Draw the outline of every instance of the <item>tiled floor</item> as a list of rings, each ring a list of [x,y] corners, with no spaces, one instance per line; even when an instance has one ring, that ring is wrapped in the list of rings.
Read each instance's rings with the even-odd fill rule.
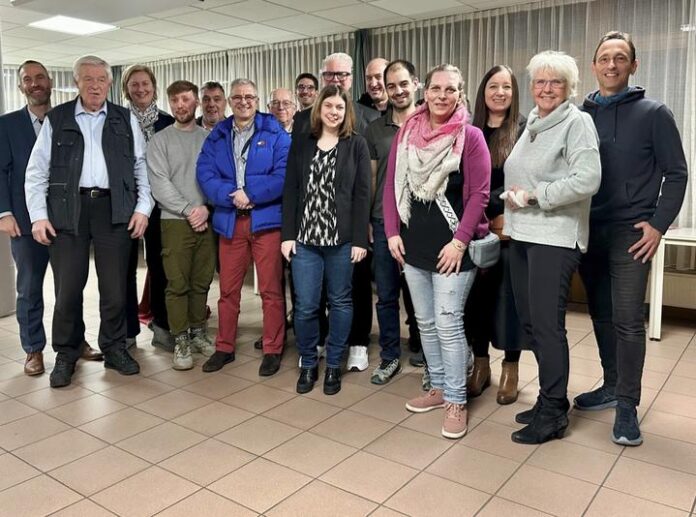
[[[440,437],[441,412],[413,416],[404,409],[404,401],[420,392],[420,372],[408,366],[392,383],[380,388],[369,383],[369,372],[345,374],[342,392],[334,397],[323,396],[320,386],[305,397],[295,393],[297,355],[291,343],[284,356],[282,370],[269,380],[257,376],[260,353],[251,345],[261,332],[260,300],[247,288],[244,292],[237,360],[215,374],[172,371],[169,356],[149,346],[151,334],[146,328],[139,337],[136,354],[143,374],[127,378],[103,369],[101,363],[81,363],[69,389],[50,390],[47,375],[29,379],[22,374],[23,357],[14,317],[0,318],[0,515],[123,516],[254,516],[464,516],[586,515],[591,516],[695,516],[696,474],[696,323],[665,324],[661,343],[649,342],[640,415],[646,444],[630,449],[613,445],[609,439],[613,414],[609,411],[585,414],[572,413],[570,431],[565,439],[532,448],[511,443],[515,413],[533,404],[538,388],[534,358],[525,352],[520,367],[522,393],[516,405],[501,407],[495,403],[495,386],[470,403],[470,434],[456,442]],[[571,396],[600,382],[601,372],[588,316],[570,312],[567,324],[571,347]],[[84,302],[88,339],[95,344],[98,328],[97,295],[93,273]],[[52,303],[51,278],[46,283],[49,328]],[[495,385],[501,357],[495,352],[493,367]],[[376,345],[369,352],[373,367],[379,359]],[[217,295],[217,281],[209,297],[214,307]],[[54,354],[47,353],[47,365],[50,369]]]

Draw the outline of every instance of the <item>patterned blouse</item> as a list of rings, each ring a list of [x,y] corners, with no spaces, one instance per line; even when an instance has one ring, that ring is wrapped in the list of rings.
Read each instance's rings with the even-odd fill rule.
[[[307,245],[324,246],[334,246],[338,244],[337,216],[335,197],[335,185],[337,146],[325,152],[318,148],[310,166],[310,173],[304,203],[304,209],[297,241]]]

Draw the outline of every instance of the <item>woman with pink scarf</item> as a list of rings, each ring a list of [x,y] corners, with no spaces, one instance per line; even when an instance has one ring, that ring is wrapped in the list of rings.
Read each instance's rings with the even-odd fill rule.
[[[468,123],[468,114],[463,102],[463,79],[459,69],[451,65],[441,65],[428,72],[425,83],[425,102],[402,126],[393,142],[389,159],[384,194],[384,210],[385,230],[392,255],[402,266],[411,292],[432,387],[427,393],[409,401],[405,406],[410,412],[421,413],[445,407],[442,435],[456,440],[467,433],[467,408],[466,377],[472,355],[465,337],[463,319],[464,307],[477,271],[467,252],[470,241],[484,236],[489,231],[484,212],[488,202],[490,179],[490,156],[482,131]]]

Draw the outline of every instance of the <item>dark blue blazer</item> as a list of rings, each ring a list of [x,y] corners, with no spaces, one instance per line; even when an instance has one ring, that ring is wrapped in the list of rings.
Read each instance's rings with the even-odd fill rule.
[[[9,113],[0,117],[0,213],[11,211],[17,221],[23,235],[31,235],[31,223],[26,205],[24,188],[26,168],[36,137],[27,106],[17,111]]]

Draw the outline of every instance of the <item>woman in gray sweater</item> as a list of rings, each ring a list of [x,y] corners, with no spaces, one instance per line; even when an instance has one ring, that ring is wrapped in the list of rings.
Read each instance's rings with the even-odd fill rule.
[[[502,195],[506,203],[504,233],[511,237],[510,264],[513,291],[519,316],[539,365],[540,393],[533,409],[516,415],[516,421],[528,425],[512,434],[512,440],[519,443],[535,444],[562,437],[567,426],[569,354],[565,328],[565,314],[571,278],[588,243],[590,200],[599,188],[601,172],[597,133],[590,117],[570,103],[578,82],[578,68],[573,58],[561,52],[545,51],[533,57],[527,68],[531,80],[530,87],[536,105],[529,115],[526,128],[505,163],[505,190]]]

